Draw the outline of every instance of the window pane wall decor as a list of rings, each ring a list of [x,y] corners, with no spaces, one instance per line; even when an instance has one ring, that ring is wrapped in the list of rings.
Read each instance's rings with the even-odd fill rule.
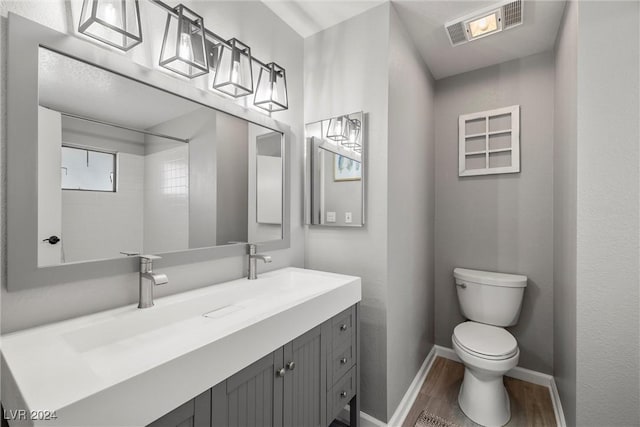
[[[508,107],[469,114],[459,115],[459,176],[468,176],[509,173],[520,173],[520,130],[519,126],[520,110],[519,104]]]

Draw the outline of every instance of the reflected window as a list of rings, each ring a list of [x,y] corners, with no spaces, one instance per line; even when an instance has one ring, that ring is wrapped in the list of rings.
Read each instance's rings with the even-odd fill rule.
[[[89,191],[112,192],[116,192],[116,154],[89,149],[66,146],[62,146],[61,151],[61,186],[63,190],[80,190]]]

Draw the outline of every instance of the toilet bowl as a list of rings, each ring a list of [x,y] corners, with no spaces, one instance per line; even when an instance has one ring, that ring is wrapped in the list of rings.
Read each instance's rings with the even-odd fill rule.
[[[479,424],[489,427],[505,425],[510,419],[510,404],[507,392],[503,384],[503,375],[518,364],[519,352],[515,338],[508,332],[501,328],[474,322],[464,322],[456,327],[452,336],[453,349],[465,366],[464,379],[459,391],[458,402],[461,409],[467,417]]]
[[[516,339],[504,327],[515,325],[519,317],[524,291],[527,280],[526,276],[455,268],[454,273],[458,299],[462,313],[468,320],[456,326],[452,336],[452,347],[465,366],[464,378],[458,396],[459,406],[466,416],[476,423],[487,427],[502,426],[510,421],[510,406],[509,397],[503,383],[503,375],[518,364],[520,354]]]

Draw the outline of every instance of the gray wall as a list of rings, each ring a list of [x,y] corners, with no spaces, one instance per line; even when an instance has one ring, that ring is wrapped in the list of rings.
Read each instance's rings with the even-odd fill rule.
[[[639,306],[639,197],[639,147],[640,135],[639,124],[640,2],[579,2],[577,104],[577,308],[576,316],[577,330],[577,425],[640,425]]]
[[[554,349],[553,372],[562,403],[567,425],[575,425],[576,391],[576,247],[577,155],[577,45],[578,5],[577,1],[569,1],[566,7],[555,49],[554,153],[554,227],[554,301],[553,326]]]
[[[387,274],[387,196],[388,72],[386,65],[388,60],[389,4],[383,4],[351,19],[305,39],[305,113],[304,122],[308,123],[351,112],[364,111],[368,114],[366,128],[368,155],[365,173],[367,178],[366,209],[366,227],[345,229],[318,227],[309,227],[307,232],[305,267],[362,276],[362,307],[361,370],[362,410],[378,419],[387,420],[387,392],[385,372],[387,367],[386,354],[387,339],[386,320]]]
[[[6,188],[4,184],[6,177],[6,73],[7,12],[12,11],[62,32],[75,32],[78,20],[78,2],[69,3],[59,0],[46,2],[26,1],[0,2],[0,117],[0,133],[2,141],[2,243],[1,332],[6,333],[25,328],[133,303],[138,299],[137,274],[116,275],[97,280],[82,281],[16,292],[6,292]],[[286,68],[290,110],[273,114],[277,120],[292,126],[291,157],[291,248],[273,253],[273,262],[261,269],[270,270],[292,265],[302,267],[304,263],[304,234],[302,226],[303,126],[303,39],[261,3],[250,1],[211,2],[185,2],[186,6],[191,7],[204,17],[208,27],[215,28],[217,33],[230,37],[237,37],[247,43],[260,58],[272,60]],[[165,268],[161,271],[168,274],[170,284],[156,290],[158,297],[241,277],[246,273],[246,257],[234,257],[213,261]],[[151,68],[157,68],[158,52],[167,14],[149,2],[141,2],[140,6],[143,19],[144,43],[126,54],[135,62]],[[193,79],[190,83],[207,90],[208,78]],[[253,97],[236,101],[242,105],[252,103]],[[265,35],[265,28],[269,28],[268,38]]]
[[[223,116],[204,109],[199,112],[189,114],[193,119],[197,119],[200,123],[192,123],[188,146],[189,152],[189,247],[194,248],[212,246],[216,245],[217,233],[217,207],[218,203],[217,184],[218,153],[217,146],[218,140],[216,136],[218,117]]]
[[[362,181],[334,181],[335,165],[335,158],[337,155],[328,151],[322,150],[321,152],[324,159],[324,213],[326,221],[326,213],[331,211],[336,213],[336,218],[335,225],[345,225],[345,212],[351,212],[352,216],[352,224],[358,224],[362,222]]]
[[[268,154],[262,152],[263,147],[258,151],[258,137],[262,135],[272,133],[273,131],[249,122],[248,129],[248,195],[248,206],[247,229],[248,240],[252,242],[262,242],[280,238],[282,235],[282,224],[274,224],[258,223],[257,218],[257,155]],[[271,151],[271,155],[275,155],[276,151]]]
[[[518,325],[510,329],[517,339],[521,353],[519,366],[551,374],[553,364],[553,110],[554,63],[552,53],[544,53],[436,81],[436,146],[435,163],[436,185],[436,248],[435,259],[436,305],[436,344],[451,347],[451,335],[455,326],[464,320],[459,309],[452,272],[455,267],[524,274],[529,278]],[[521,106],[521,173],[459,178],[458,173],[458,115],[507,106],[516,104]]]
[[[367,114],[365,175],[366,179],[366,225],[358,230],[310,226],[307,235],[306,267],[357,275],[363,278],[361,381],[363,411],[383,421],[390,418],[434,343],[434,291],[433,278],[435,193],[434,150],[433,80],[391,5],[383,4],[349,20],[305,39],[305,122],[310,123],[338,115],[361,110]]]
[[[217,165],[217,245],[224,245],[231,241],[247,241],[248,211],[248,133],[248,123],[229,115],[218,114],[216,136],[217,155],[221,160]]]
[[[390,16],[389,66],[388,210],[387,359],[387,415],[391,416],[413,380],[434,343],[434,240],[435,184],[434,156],[435,146],[434,117],[434,83],[430,73],[414,46],[395,10],[392,6]]]

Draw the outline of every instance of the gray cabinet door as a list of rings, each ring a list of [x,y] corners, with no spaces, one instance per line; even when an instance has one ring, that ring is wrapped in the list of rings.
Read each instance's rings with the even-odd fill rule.
[[[177,408],[150,424],[148,427],[209,427],[211,424],[211,389],[207,391]]]
[[[283,368],[283,354],[281,348],[263,358],[212,388],[212,427],[282,427],[282,417],[283,377],[275,373]]]
[[[330,335],[330,324],[326,322],[313,329],[284,346],[284,364],[287,370],[284,379],[284,402],[283,419],[285,427],[326,427],[326,368],[327,340]]]

